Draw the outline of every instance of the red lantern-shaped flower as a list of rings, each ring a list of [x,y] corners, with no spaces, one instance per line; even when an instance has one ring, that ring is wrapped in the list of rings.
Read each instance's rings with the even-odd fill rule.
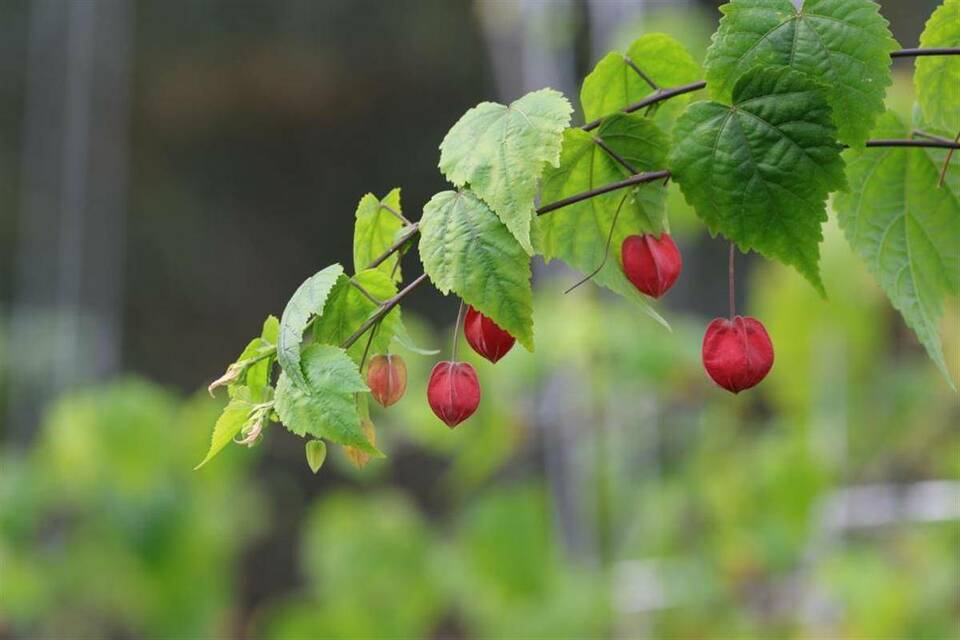
[[[407,370],[404,360],[398,355],[389,354],[385,355],[377,355],[371,359],[367,372],[367,384],[374,399],[383,407],[388,407],[397,402],[405,393],[407,382]]]
[[[481,391],[476,372],[473,366],[467,363],[460,362],[442,361],[433,368],[428,385],[428,401],[435,415],[451,428],[456,426],[471,416],[476,410],[480,401]]]
[[[774,360],[773,346],[769,336],[763,325],[757,320],[751,317],[742,317],[738,315],[731,320],[723,318],[714,319],[708,327],[704,336],[702,350],[703,364],[710,377],[720,386],[734,393],[750,388],[761,382],[772,368]]]
[[[515,342],[515,338],[507,332],[502,329],[492,320],[470,306],[467,311],[464,326],[464,334],[471,347],[479,354],[494,364],[511,350]]]
[[[633,235],[626,238],[622,244],[621,255],[624,273],[633,285],[643,293],[658,299],[671,288],[680,274],[682,267],[682,259],[679,251],[671,236],[667,233],[662,233],[659,238],[652,235]]]

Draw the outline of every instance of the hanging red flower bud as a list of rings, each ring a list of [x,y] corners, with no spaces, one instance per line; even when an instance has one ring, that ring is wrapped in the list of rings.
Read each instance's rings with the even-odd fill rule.
[[[763,325],[756,319],[737,315],[731,320],[720,318],[714,319],[708,327],[704,336],[702,350],[703,364],[710,377],[720,386],[734,393],[753,387],[763,380],[773,366],[774,358],[773,346],[769,336]]]
[[[501,328],[492,320],[479,312],[469,305],[466,315],[464,326],[464,333],[467,340],[473,350],[494,364],[511,350],[515,342],[515,338]]]
[[[677,279],[682,269],[682,259],[679,251],[670,234],[664,233],[658,238],[652,235],[633,235],[626,238],[622,244],[621,255],[624,273],[633,285],[643,293],[658,299],[671,288]]]
[[[367,385],[370,389],[373,397],[381,406],[388,407],[397,402],[405,393],[407,382],[407,370],[404,360],[398,355],[389,354],[387,355],[377,355],[371,359],[367,372]]]
[[[428,401],[435,414],[452,429],[471,416],[476,410],[480,402],[481,392],[479,382],[474,367],[468,363],[445,361],[439,363],[433,368],[428,385]]]

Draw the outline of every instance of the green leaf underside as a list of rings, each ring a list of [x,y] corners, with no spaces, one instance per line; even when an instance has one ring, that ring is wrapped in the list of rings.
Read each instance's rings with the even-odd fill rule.
[[[215,424],[209,449],[204,458],[195,468],[195,470],[205,465],[212,459],[238,435],[249,419],[250,413],[259,397],[256,392],[251,393],[250,388],[240,386],[235,389],[232,397],[222,412]]]
[[[840,140],[852,146],[861,146],[867,138],[878,115],[883,112],[885,89],[892,84],[890,53],[898,48],[876,3],[869,0],[806,0],[799,11],[790,0],[735,0],[719,8],[724,15],[710,47],[704,64],[711,97],[721,101],[729,101],[739,76],[755,66],[783,65],[806,74],[819,83],[830,104]]]
[[[608,237],[615,215],[617,220],[610,247],[610,256],[603,268],[594,278],[595,282],[639,304],[652,317],[666,326],[666,322],[649,306],[646,299],[626,278],[619,263],[620,247],[627,236],[645,233],[659,233],[665,230],[665,185],[658,181],[623,191],[613,192],[558,209],[539,217],[535,225],[537,247],[547,260],[559,259],[580,272],[590,273],[603,262]],[[628,177],[631,173],[596,143],[593,135],[578,129],[567,129],[560,166],[545,173],[541,200],[547,203]],[[606,119],[596,135],[637,171],[661,169],[665,166],[666,137],[652,121],[637,114],[616,114]]]
[[[307,384],[300,365],[300,348],[304,330],[312,316],[322,314],[329,293],[343,272],[342,265],[334,264],[318,272],[301,284],[289,301],[281,317],[277,346],[277,357],[282,369],[296,385],[303,387]]]
[[[641,37],[630,46],[625,54],[613,51],[599,61],[592,72],[585,78],[580,94],[585,120],[590,121],[613,113],[652,94],[656,90],[628,64],[627,58],[648,76],[659,88],[668,88],[690,83],[702,79],[702,73],[699,66],[681,43],[669,35],[652,32]],[[668,126],[691,98],[687,95],[682,95],[660,104],[655,119],[662,126]]]
[[[819,274],[819,244],[822,239],[821,224],[826,220],[825,201],[829,192],[845,187],[844,167],[827,103],[816,85],[803,75],[783,67],[753,69],[739,80],[733,92],[734,107],[711,101],[693,103],[677,122],[674,132],[676,145],[669,160],[672,174],[686,198],[714,235],[721,233],[744,250],[751,250],[793,266],[810,281],[819,292],[824,293]]]
[[[535,214],[534,200],[537,193],[538,181],[546,163],[556,166],[559,159],[563,131],[569,123],[572,107],[562,94],[552,89],[543,89],[528,94],[506,106],[496,103],[484,102],[469,110],[449,131],[440,146],[441,154],[439,166],[446,177],[458,187],[469,186],[499,217],[529,255],[533,253],[530,237],[531,221]]]
[[[533,335],[531,273],[529,256],[485,203],[469,190],[439,192],[425,205],[421,222],[420,256],[425,270],[433,284],[445,295],[452,291],[512,335],[528,350],[533,351]]]
[[[937,187],[938,174],[947,150],[885,149],[847,150],[848,172],[851,188],[849,192],[837,194],[834,203],[840,225],[852,247],[864,260],[893,305],[902,315],[948,381],[954,386],[945,363],[938,331],[945,295],[957,296],[960,289],[960,201],[955,190]],[[908,128],[890,112],[881,117],[875,135],[883,137],[908,137]],[[954,174],[960,172],[960,159],[953,157],[950,170]]]
[[[302,367],[307,383],[306,389],[293,384],[287,373],[282,373],[278,381],[275,399],[275,409],[282,423],[292,432],[300,436],[310,435],[315,438],[324,438],[339,444],[353,446],[373,455],[382,456],[380,452],[368,442],[361,429],[355,394],[368,391],[356,364],[343,349],[329,345],[314,344],[304,348],[302,355]]]
[[[924,118],[935,126],[946,130],[951,139],[960,131],[960,56],[923,56],[916,59],[916,70],[914,78],[918,99],[924,114]],[[960,47],[960,0],[946,0],[930,17],[920,38],[921,48]]]
[[[339,346],[359,328],[378,309],[378,305],[369,299],[351,283],[348,276],[342,275],[332,289],[327,299],[323,315],[314,322],[314,337],[318,342]],[[376,268],[358,272],[353,279],[376,299],[382,302],[386,301],[397,293],[396,286],[388,274]],[[392,340],[402,329],[401,311],[398,305],[384,317],[373,337],[370,346],[370,354],[387,353]],[[359,364],[369,336],[364,336],[348,349],[348,355]]]
[[[391,208],[401,214],[400,188],[394,188],[380,201],[372,194],[366,194],[360,201],[357,208],[354,235],[354,271],[358,273],[368,268],[371,263],[393,245],[398,232],[404,227],[404,223],[383,205]],[[392,274],[396,281],[402,281],[401,270],[397,264],[400,259],[399,253],[390,257],[376,268],[385,272],[388,276]]]

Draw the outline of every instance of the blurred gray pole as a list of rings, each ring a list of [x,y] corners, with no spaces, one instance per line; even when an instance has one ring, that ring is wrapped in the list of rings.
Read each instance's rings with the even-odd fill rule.
[[[129,60],[132,9],[126,0],[34,0],[31,7],[23,149],[22,190],[9,353],[10,369],[9,435],[19,443],[28,442],[44,405],[58,393],[115,372],[119,359],[125,199],[126,187]]]

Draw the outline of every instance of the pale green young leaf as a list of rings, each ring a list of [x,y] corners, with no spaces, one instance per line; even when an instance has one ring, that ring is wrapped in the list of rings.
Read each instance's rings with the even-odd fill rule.
[[[379,306],[362,293],[356,284],[378,301],[384,302],[397,293],[396,285],[387,273],[378,269],[370,269],[357,273],[352,279],[345,275],[341,276],[329,294],[324,312],[314,323],[314,337],[318,342],[339,346],[357,330],[361,324],[376,312]],[[369,354],[388,353],[392,339],[402,330],[401,308],[397,306],[385,316],[373,335]],[[368,339],[365,335],[348,349],[348,353],[355,362],[360,363]]]
[[[236,437],[248,422],[255,404],[261,400],[264,394],[263,390],[252,390],[247,387],[240,386],[235,389],[230,400],[222,412],[215,424],[209,449],[203,460],[196,466],[195,470],[203,466],[212,459]]]
[[[342,265],[334,264],[316,273],[300,285],[287,304],[281,318],[277,344],[277,357],[282,369],[296,385],[303,387],[306,383],[300,364],[300,347],[304,331],[311,317],[322,314],[329,293],[343,272]]]
[[[441,153],[439,167],[448,179],[458,187],[468,186],[497,214],[528,254],[533,252],[530,237],[531,221],[535,214],[534,200],[537,193],[538,183],[546,162],[556,167],[560,155],[563,131],[569,123],[572,107],[562,94],[551,89],[543,89],[526,95],[507,106],[489,102],[482,103],[466,112],[447,134],[440,147]]]
[[[589,121],[617,112],[623,108],[644,98],[656,91],[631,64],[637,67],[658,87],[663,89],[694,82],[702,78],[701,69],[683,45],[671,36],[659,33],[644,34],[632,44],[625,53],[611,52],[599,61],[593,70],[585,79],[581,88],[580,97],[585,119]],[[668,127],[690,99],[690,95],[681,95],[659,105],[655,118],[661,126]]]
[[[828,106],[819,88],[807,77],[783,67],[756,68],[741,77],[733,91],[734,107],[711,101],[693,103],[678,120],[674,132],[676,144],[669,161],[674,180],[713,234],[721,233],[744,250],[753,250],[797,268],[822,294],[824,289],[819,276],[819,245],[822,239],[821,224],[826,220],[825,201],[829,192],[845,187],[844,168]]]
[[[426,272],[433,283],[444,294],[454,292],[516,338],[528,350],[533,351],[533,335],[531,274],[529,257],[518,242],[485,203],[469,190],[439,192],[425,205],[421,222],[420,256]]]
[[[852,247],[864,260],[893,305],[900,312],[952,386],[953,382],[947,369],[938,332],[945,296],[960,296],[960,201],[955,190],[937,187],[938,175],[947,150],[882,148],[846,151],[850,192],[837,194],[834,201],[840,225]],[[909,129],[893,114],[889,112],[880,118],[875,136],[897,138],[907,137]],[[960,173],[960,159],[953,157],[950,172]]]
[[[547,260],[559,259],[582,273],[592,272],[603,263],[611,227],[616,217],[608,260],[594,278],[595,282],[637,303],[652,317],[666,326],[665,322],[649,305],[646,298],[624,277],[619,259],[620,247],[627,236],[646,233],[659,233],[666,230],[665,207],[666,187],[660,181],[592,198],[548,213],[538,218],[535,226],[537,247]],[[567,129],[559,168],[546,171],[541,198],[547,203],[622,179],[633,174],[600,146],[596,140],[601,140],[636,171],[662,169],[665,165],[666,136],[651,121],[637,114],[618,114],[606,119],[595,136],[578,129]]]
[[[261,334],[261,338],[269,344],[276,346],[279,337],[280,323],[278,318],[273,315],[269,315],[264,322]]]
[[[406,350],[419,355],[430,356],[439,354],[441,350],[435,349],[428,349],[420,346],[411,338],[404,325],[401,325],[399,331],[394,337],[395,342]]]
[[[860,146],[867,138],[878,115],[883,112],[885,91],[892,83],[890,53],[898,48],[876,3],[869,0],[805,0],[798,9],[791,0],[734,0],[719,9],[724,14],[705,59],[706,78],[711,95],[719,101],[729,101],[739,78],[753,67],[783,65],[805,74],[820,84],[832,109],[840,140],[851,146]]]
[[[924,114],[924,118],[935,126],[946,130],[951,138],[960,133],[960,56],[923,56],[916,59],[916,71],[914,77],[918,99]],[[943,4],[931,15],[920,38],[921,48],[960,47],[960,0],[946,0]]]
[[[383,456],[367,439],[362,432],[355,394],[369,391],[361,378],[356,362],[350,359],[344,350],[330,345],[312,344],[302,350],[302,367],[307,383],[305,388],[293,384],[285,371],[279,378],[275,398],[275,409],[282,423],[292,432],[301,436],[309,435],[315,438],[324,438],[336,443],[355,447],[376,456]]]
[[[354,234],[354,270],[358,273],[368,268],[371,263],[393,245],[397,233],[404,227],[404,222],[392,212],[402,213],[399,188],[394,188],[381,200],[368,193],[361,199],[357,207]],[[400,258],[399,253],[393,255],[377,267],[398,281],[402,281],[401,270],[397,264]]]

